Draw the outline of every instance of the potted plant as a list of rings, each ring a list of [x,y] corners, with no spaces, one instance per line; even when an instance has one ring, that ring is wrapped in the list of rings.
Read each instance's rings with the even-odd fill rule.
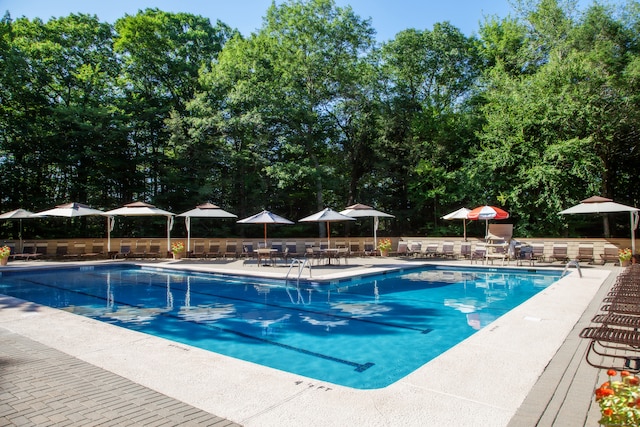
[[[183,242],[175,242],[171,244],[171,251],[173,254],[174,259],[181,259],[185,250],[185,246]]]
[[[384,257],[388,256],[390,249],[391,251],[392,245],[391,240],[387,238],[388,239],[383,239],[379,241],[377,249],[380,251],[380,255]]]
[[[619,259],[621,267],[628,267],[630,263],[633,255],[631,249],[626,248],[624,249],[619,249],[618,254]]]
[[[628,371],[620,371],[621,380],[613,380],[617,375],[617,371],[610,369],[606,372],[610,380],[601,385],[595,392],[595,399],[599,404],[602,416],[599,423],[606,426],[636,426],[640,421],[640,391],[638,386],[640,382],[638,377],[630,374]]]
[[[5,245],[6,246],[0,247],[0,265],[7,265],[8,259],[10,255],[11,251],[10,247]]]

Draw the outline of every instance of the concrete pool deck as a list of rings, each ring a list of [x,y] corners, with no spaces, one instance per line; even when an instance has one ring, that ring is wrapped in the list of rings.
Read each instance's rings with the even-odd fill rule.
[[[0,297],[0,338],[12,333],[59,351],[210,414],[247,426],[362,425],[380,426],[457,425],[499,426],[536,425],[527,421],[531,415],[518,408],[536,408],[536,402],[526,398],[537,392],[544,396],[545,390],[535,390],[546,369],[569,337],[611,273],[611,269],[583,268],[581,279],[574,269],[569,275],[406,377],[386,388],[374,390],[356,390],[268,368],[106,324],[62,311],[23,302],[7,297]],[[314,279],[331,279],[417,265],[416,261],[388,258],[354,258],[346,265],[312,267]],[[161,267],[262,275],[266,277],[281,277],[288,269],[283,267],[259,267],[239,261],[225,262],[184,261],[155,262]],[[8,268],[43,266],[44,262],[14,262]],[[454,266],[469,266],[468,262],[453,261]],[[585,391],[590,400],[593,387]]]

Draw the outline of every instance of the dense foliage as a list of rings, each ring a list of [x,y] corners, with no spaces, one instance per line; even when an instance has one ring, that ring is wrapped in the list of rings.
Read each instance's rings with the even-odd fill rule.
[[[268,8],[261,29],[248,36],[199,16],[148,9],[108,25],[94,16],[74,15],[48,20],[4,17],[0,25],[0,174],[0,211],[21,208],[38,211],[70,200],[109,210],[138,199],[179,214],[209,200],[243,218],[264,208],[295,220],[328,206],[338,210],[360,201],[396,215],[381,234],[458,235],[461,223],[442,221],[441,216],[463,206],[498,205],[511,212],[518,236],[602,235],[602,219],[558,216],[557,212],[595,194],[610,197],[621,203],[637,205],[640,198],[638,185],[640,110],[640,4],[634,0],[617,7],[595,4],[584,10],[575,10],[575,0],[517,1],[513,17],[486,19],[475,36],[466,36],[446,21],[427,29],[406,29],[384,44],[377,44],[371,22],[328,0],[290,0]],[[88,232],[86,227],[104,228],[103,222],[84,219],[81,228],[31,222],[25,224],[41,236]],[[254,232],[230,222],[193,221],[208,236]],[[607,234],[628,235],[628,217],[613,216],[605,224]],[[284,233],[314,234],[308,224],[288,228]],[[135,223],[136,233],[151,233],[149,221]],[[364,224],[350,233],[369,233]],[[15,231],[15,224],[5,224],[7,235]]]

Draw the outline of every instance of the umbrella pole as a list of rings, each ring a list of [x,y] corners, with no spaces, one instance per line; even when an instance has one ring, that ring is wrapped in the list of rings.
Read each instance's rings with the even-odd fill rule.
[[[463,238],[465,242],[467,241],[466,230],[466,219],[463,219]]]
[[[377,231],[379,223],[379,220],[377,216],[375,217],[374,218],[374,224],[373,228],[374,234],[374,252],[377,248]]]
[[[330,222],[327,221],[327,231],[328,245],[327,249],[331,248],[330,247]]]
[[[264,223],[264,247],[267,248],[267,225],[268,224]]]
[[[187,232],[187,252],[188,254],[191,250],[190,241],[190,217],[185,217],[185,224]]]
[[[635,255],[635,233],[638,226],[638,223],[639,217],[637,212],[630,212],[631,220],[631,236],[632,250],[632,254]]]
[[[22,230],[22,219],[19,219],[19,248],[20,252],[18,253],[23,253],[23,249]]]

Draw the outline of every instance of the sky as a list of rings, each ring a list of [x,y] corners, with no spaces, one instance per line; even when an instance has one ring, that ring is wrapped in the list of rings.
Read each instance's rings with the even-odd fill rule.
[[[207,17],[213,24],[219,20],[247,36],[261,27],[263,19],[273,0],[68,0],[0,0],[0,13],[9,12],[12,18],[25,17],[32,19],[37,17],[47,22],[51,17],[63,17],[73,13],[81,13],[97,15],[100,21],[112,23],[126,14],[135,15],[140,9],[155,8],[169,12],[186,12]],[[468,36],[478,33],[480,23],[488,16],[506,17],[513,12],[508,0],[335,0],[336,5],[341,6],[350,5],[356,14],[363,19],[371,19],[371,25],[377,32],[376,37],[379,43],[393,39],[397,33],[405,29],[431,30],[435,23],[448,21]],[[580,0],[581,6],[591,4],[591,1]]]

